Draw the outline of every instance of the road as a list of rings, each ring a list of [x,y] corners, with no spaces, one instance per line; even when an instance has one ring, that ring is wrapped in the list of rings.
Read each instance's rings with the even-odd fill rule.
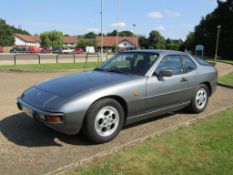
[[[0,72],[0,94],[1,98],[0,103],[0,158],[0,174],[17,174],[28,175],[41,174],[56,170],[61,167],[69,165],[89,157],[110,151],[118,147],[149,135],[169,128],[184,122],[188,122],[192,120],[196,117],[201,117],[233,105],[233,90],[226,88],[218,87],[216,93],[210,98],[209,105],[204,113],[197,115],[192,114],[182,111],[166,115],[147,121],[135,124],[124,128],[116,139],[108,143],[99,145],[94,145],[87,141],[82,134],[71,136],[64,135],[50,129],[36,122],[22,113],[18,111],[15,104],[16,98],[26,88],[40,81],[54,77],[68,74],[69,72],[32,73],[26,72],[22,73],[14,72]],[[222,75],[233,69],[225,64],[218,64],[219,73]]]

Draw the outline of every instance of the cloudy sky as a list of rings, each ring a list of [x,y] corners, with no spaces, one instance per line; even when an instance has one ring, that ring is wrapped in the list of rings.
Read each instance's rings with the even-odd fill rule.
[[[129,30],[134,31],[138,34],[148,35],[149,32],[154,29],[159,30],[164,36],[176,39],[180,38],[184,39],[189,32],[193,30],[194,26],[199,23],[201,17],[212,11],[217,5],[215,0],[103,0],[104,6],[103,21],[103,28],[104,32],[108,32],[118,28],[121,30]],[[8,0],[1,2],[0,11],[0,18],[5,19],[8,23],[17,27],[19,26],[33,34],[38,34],[44,31],[53,30],[59,30],[66,34],[75,35],[85,33],[89,31],[100,32],[100,0],[38,0]],[[132,26],[136,23],[136,27]]]

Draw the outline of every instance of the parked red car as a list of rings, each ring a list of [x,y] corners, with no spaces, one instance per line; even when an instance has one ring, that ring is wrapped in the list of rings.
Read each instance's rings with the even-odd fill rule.
[[[3,53],[3,48],[0,47],[0,53]]]
[[[40,48],[35,46],[29,46],[28,48],[28,52],[31,53],[40,53]]]
[[[83,54],[84,53],[83,49],[77,49],[72,52],[75,54]]]

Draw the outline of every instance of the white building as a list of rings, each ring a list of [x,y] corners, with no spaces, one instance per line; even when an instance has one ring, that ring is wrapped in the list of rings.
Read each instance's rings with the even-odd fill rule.
[[[18,47],[24,47],[35,46],[40,47],[40,44],[41,40],[39,36],[33,36],[22,34],[16,34],[14,35],[15,39],[15,46]],[[68,36],[63,38],[63,47],[66,48],[75,48],[76,44],[77,44],[78,38],[77,36]]]
[[[78,40],[78,37],[76,36],[65,36],[63,39],[63,47],[68,48],[75,48],[77,44]]]
[[[127,37],[118,37],[118,44],[117,42],[117,38],[114,36],[104,36],[103,39],[103,47],[106,49],[111,49],[116,46],[117,43],[119,50],[131,50],[139,47],[139,44],[138,37],[134,36],[129,37],[125,36]],[[101,44],[101,38],[99,35],[97,38],[96,36],[97,46],[100,50]]]
[[[14,35],[15,39],[15,46],[18,47],[22,47],[35,46],[40,47],[40,37],[36,36],[32,36],[23,34],[16,34]]]

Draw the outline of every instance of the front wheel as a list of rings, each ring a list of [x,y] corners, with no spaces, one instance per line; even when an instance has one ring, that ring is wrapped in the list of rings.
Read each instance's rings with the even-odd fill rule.
[[[107,142],[115,138],[123,127],[124,119],[124,112],[122,107],[116,100],[108,98],[97,101],[93,104],[88,111],[86,117],[84,125],[84,134],[92,141],[96,143],[102,143]]]
[[[202,84],[200,85],[199,85],[196,91],[195,97],[193,97],[191,104],[189,108],[192,112],[197,113],[203,112],[205,109],[208,103],[209,94],[208,87],[206,85]]]

